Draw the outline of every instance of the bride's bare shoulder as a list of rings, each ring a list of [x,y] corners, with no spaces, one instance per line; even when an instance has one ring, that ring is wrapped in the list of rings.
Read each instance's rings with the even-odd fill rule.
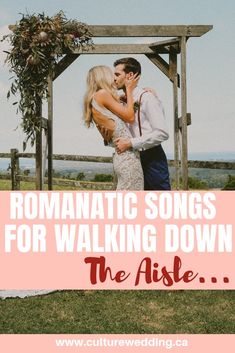
[[[109,97],[110,95],[110,93],[105,89],[101,89],[99,90],[94,94],[94,98],[102,98]]]

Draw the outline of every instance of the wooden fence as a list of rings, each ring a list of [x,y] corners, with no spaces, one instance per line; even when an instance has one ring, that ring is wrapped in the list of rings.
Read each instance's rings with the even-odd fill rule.
[[[12,186],[12,190],[20,190],[20,181],[33,182],[37,181],[35,177],[26,176],[21,174],[19,158],[24,158],[35,159],[36,155],[35,153],[21,153],[16,149],[11,149],[11,153],[0,153],[0,158],[6,158],[10,159],[10,166],[11,174],[8,178],[11,179]],[[53,185],[67,186],[76,187],[79,189],[108,190],[114,190],[115,186],[114,182],[97,182],[74,180],[68,180],[53,178]],[[112,163],[112,157],[90,156],[66,155],[58,154],[53,155],[53,160],[68,161],[92,162],[103,163]],[[44,183],[47,184],[48,182],[48,178],[44,177]],[[1,178],[7,178],[5,175]]]
[[[11,153],[0,153],[0,158],[7,158],[11,160],[10,164],[11,174],[10,178],[12,182],[12,190],[20,190],[20,182],[22,181],[35,182],[35,177],[21,175],[20,170],[20,163],[19,158],[26,158],[35,159],[35,153],[21,153],[16,149],[11,149]],[[54,185],[68,186],[72,186],[83,189],[106,190],[114,190],[114,182],[94,182],[73,180],[55,179],[54,177],[53,182]],[[188,168],[197,168],[218,169],[235,170],[235,162],[211,161],[206,161],[188,160]],[[112,163],[112,157],[92,156],[69,155],[55,154],[53,156],[53,160],[68,161],[92,162],[103,163]],[[168,160],[168,165],[174,167],[174,160]],[[47,178],[44,179],[45,184],[47,184]],[[5,174],[2,178],[6,179]]]

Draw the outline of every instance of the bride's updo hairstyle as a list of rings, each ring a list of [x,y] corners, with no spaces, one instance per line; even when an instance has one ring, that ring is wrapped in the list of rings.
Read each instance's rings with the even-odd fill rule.
[[[84,97],[84,117],[85,123],[89,129],[92,122],[92,104],[91,104],[94,94],[101,89],[105,89],[106,91],[110,93],[115,100],[118,100],[118,98],[114,84],[114,76],[112,71],[110,67],[106,66],[95,66],[89,70],[87,77],[87,86],[86,93]]]

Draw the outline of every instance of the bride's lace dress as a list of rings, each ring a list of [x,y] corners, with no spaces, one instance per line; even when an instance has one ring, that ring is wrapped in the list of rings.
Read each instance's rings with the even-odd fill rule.
[[[117,177],[117,190],[144,190],[144,180],[143,173],[140,160],[139,152],[135,150],[131,149],[119,154],[115,151],[113,157],[113,161],[114,171]],[[92,106],[98,111],[102,114],[115,122],[115,128],[112,141],[113,140],[120,137],[129,138],[132,137],[130,132],[125,123],[118,117],[106,108],[102,107],[98,104],[93,97]],[[111,144],[114,147],[113,141]]]

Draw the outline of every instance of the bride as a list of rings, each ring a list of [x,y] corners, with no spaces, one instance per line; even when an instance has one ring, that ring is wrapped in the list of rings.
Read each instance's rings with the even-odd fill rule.
[[[132,137],[126,123],[133,123],[135,118],[134,103],[132,93],[137,84],[139,77],[135,76],[125,82],[127,101],[125,106],[121,103],[115,89],[112,69],[107,66],[95,66],[89,70],[87,78],[87,90],[84,99],[84,116],[86,125],[89,128],[93,122],[98,126],[102,126],[112,131],[111,146],[115,147],[114,141],[120,137],[130,138]],[[140,160],[139,152],[131,149],[120,154],[116,147],[113,157],[113,161],[114,171],[117,177],[117,190],[144,190],[144,182],[143,173]]]

